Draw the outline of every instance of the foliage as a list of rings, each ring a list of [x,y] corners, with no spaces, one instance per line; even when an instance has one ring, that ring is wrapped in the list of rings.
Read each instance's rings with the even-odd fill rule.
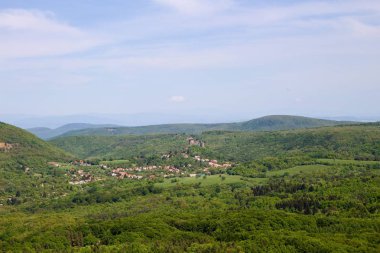
[[[0,166],[0,250],[4,252],[364,252],[380,252],[380,162],[376,161],[379,155],[379,125],[361,125],[303,130],[259,133],[235,132],[208,132],[196,137],[206,142],[206,148],[188,147],[185,134],[170,135],[70,137],[57,139],[51,142],[83,156],[95,158],[93,165],[82,165],[75,167],[97,176],[99,180],[79,185],[70,185],[68,173],[72,168],[72,164],[64,163],[59,167],[49,167],[43,162],[55,158],[54,147],[11,127],[1,135],[10,137],[4,141],[20,143],[25,148],[29,142],[34,149],[19,148],[17,156],[4,152],[3,166],[24,157],[29,164],[35,159],[42,159],[32,171],[16,170]],[[237,162],[232,167],[216,170],[214,175],[187,177],[181,174],[177,177],[164,179],[120,180],[107,175],[110,169],[103,169],[99,164],[105,164],[111,168],[139,164],[191,164],[190,170],[198,171],[203,165],[191,160],[194,155]],[[171,154],[163,159],[162,154]]]

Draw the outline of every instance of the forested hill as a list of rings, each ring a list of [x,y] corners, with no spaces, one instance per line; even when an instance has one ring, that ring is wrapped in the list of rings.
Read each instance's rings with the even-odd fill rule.
[[[205,142],[205,148],[191,147],[202,155],[223,160],[238,161],[246,161],[268,156],[287,155],[294,155],[306,153],[312,156],[322,158],[334,158],[368,160],[380,160],[380,128],[378,124],[363,124],[359,125],[352,125],[281,131],[255,132],[211,131],[196,135],[196,138]],[[114,158],[119,159],[138,156],[148,156],[161,155],[171,151],[183,151],[187,146],[186,139],[190,136],[186,134],[159,134],[151,135],[99,136],[76,136],[62,137],[52,140],[51,143],[82,158]]]
[[[338,121],[318,119],[298,116],[278,115],[272,115],[259,118],[248,121],[236,123],[201,124],[169,124],[133,127],[108,127],[89,129],[83,129],[75,131],[71,131],[64,134],[61,136],[71,136],[94,135],[104,136],[134,134],[151,134],[164,133],[166,134],[177,133],[198,134],[207,131],[218,130],[241,131],[261,131],[284,130],[319,127],[326,126],[333,126],[354,123],[352,122]]]
[[[46,166],[46,162],[51,161],[62,161],[70,158],[70,155],[46,142],[38,138],[29,132],[8,124],[0,122],[0,169],[7,168],[32,167]]]
[[[238,126],[233,130],[245,131],[260,131],[287,130],[294,129],[307,128],[311,128],[327,126],[332,126],[349,124],[354,122],[328,120],[313,118],[297,116],[279,115],[274,115],[272,116],[267,116],[236,124]]]
[[[271,156],[296,156],[305,154],[315,158],[328,158],[362,160],[375,160],[380,161],[380,124],[369,123],[371,124],[350,125],[304,129],[282,131],[260,132],[236,132],[214,131],[203,133],[200,138],[206,143],[206,148],[200,151],[218,159],[225,159],[233,161],[246,161],[259,158]]]

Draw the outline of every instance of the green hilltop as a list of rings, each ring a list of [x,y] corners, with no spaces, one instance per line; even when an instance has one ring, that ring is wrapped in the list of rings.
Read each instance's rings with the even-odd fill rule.
[[[238,125],[235,130],[244,131],[262,131],[283,130],[305,128],[311,128],[327,126],[333,126],[347,124],[352,122],[341,121],[327,120],[307,117],[284,115],[274,115],[270,116],[267,116],[236,124]]]
[[[61,161],[69,159],[71,156],[65,152],[54,146],[38,138],[29,132],[8,124],[0,122],[0,168],[9,168],[32,167],[46,167],[46,163],[50,161]]]

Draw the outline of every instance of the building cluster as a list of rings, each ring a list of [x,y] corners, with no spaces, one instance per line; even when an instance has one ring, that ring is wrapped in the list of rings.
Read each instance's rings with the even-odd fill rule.
[[[180,170],[177,168],[173,166],[165,166],[164,165],[163,170],[173,173],[177,173],[176,174],[180,173]]]
[[[119,168],[112,170],[111,175],[111,176],[116,177],[120,179],[128,178],[133,179],[141,179],[144,177],[143,176],[130,173],[131,172],[136,172],[153,171],[162,170],[167,172],[171,174],[163,176],[174,176],[174,174],[178,174],[182,171],[174,166],[169,165],[167,166],[156,166],[154,165],[152,166],[135,167],[131,168]]]
[[[92,164],[88,163],[83,160],[76,160],[70,163],[73,165],[78,166],[92,166]]]
[[[131,171],[130,169],[124,168],[118,168],[113,170],[112,171],[111,176],[116,177],[120,179],[128,178],[131,179],[142,179],[143,177],[144,176],[133,174],[132,174],[126,171]]]
[[[128,173],[131,172],[141,172],[150,171],[163,170],[170,173],[174,173],[176,174],[180,173],[180,170],[174,166],[157,166],[153,165],[154,166],[131,167],[133,168],[121,168],[113,169],[111,175],[111,176],[116,177],[122,179],[126,178],[135,179],[141,179],[144,177],[139,175]]]
[[[206,163],[212,168],[228,168],[232,166],[232,164],[228,163],[223,163],[219,164],[217,160],[203,159],[199,156],[194,156],[194,159],[197,161],[201,162]]]
[[[138,174],[142,172],[165,171],[164,178],[173,177],[180,175],[186,175],[186,172],[182,171],[178,168],[174,166],[170,165],[163,166],[149,165],[151,166],[146,166],[126,168],[117,168],[112,170],[111,176],[121,179],[127,178],[132,179],[141,179],[145,177],[149,178],[157,176],[153,175],[147,176],[149,175],[144,174],[144,176]],[[221,169],[227,169],[233,165],[229,163],[220,163],[216,160],[204,159],[199,156],[192,157],[197,161],[204,163],[207,167],[203,169],[202,174],[207,175],[211,174],[210,169],[220,168]],[[192,177],[197,174],[189,174],[188,176]],[[186,153],[182,153],[182,155],[185,155],[189,157]],[[187,167],[191,168],[191,163]]]
[[[70,172],[71,177],[71,181],[69,183],[73,185],[78,185],[88,183],[94,180],[93,176],[89,173],[82,170],[78,170],[77,172],[74,168],[71,168],[69,172]]]

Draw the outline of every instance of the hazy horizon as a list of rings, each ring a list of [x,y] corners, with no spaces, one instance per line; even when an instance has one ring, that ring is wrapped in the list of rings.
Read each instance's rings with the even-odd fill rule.
[[[94,1],[67,1],[25,0],[15,1],[5,0],[0,2],[0,121],[21,115],[34,118],[61,117],[76,115],[139,115],[135,121],[123,120],[137,124],[168,123],[207,121],[213,122],[246,120],[267,115],[297,115],[322,118],[356,118],[364,120],[380,118],[380,77],[378,73],[380,66],[380,2],[372,0],[356,1],[304,1],[192,0]],[[162,115],[161,119],[145,119],[139,116],[144,115]],[[54,126],[60,122],[45,124]]]
[[[31,115],[0,115],[0,121],[15,125],[19,127],[27,129],[31,128],[44,127],[54,129],[65,125],[79,123],[101,125],[138,126],[183,123],[207,123],[229,123],[246,121],[270,115],[243,116],[244,115],[210,115],[204,114],[200,115],[172,114],[152,113],[130,114],[94,114],[60,115],[47,115],[43,116]],[[290,115],[293,116],[297,116],[342,121],[348,121],[369,122],[380,121],[380,117],[373,117],[369,116],[365,117],[345,116],[334,116],[330,117],[326,116],[304,115]],[[275,115],[282,115],[280,114],[272,114]]]

